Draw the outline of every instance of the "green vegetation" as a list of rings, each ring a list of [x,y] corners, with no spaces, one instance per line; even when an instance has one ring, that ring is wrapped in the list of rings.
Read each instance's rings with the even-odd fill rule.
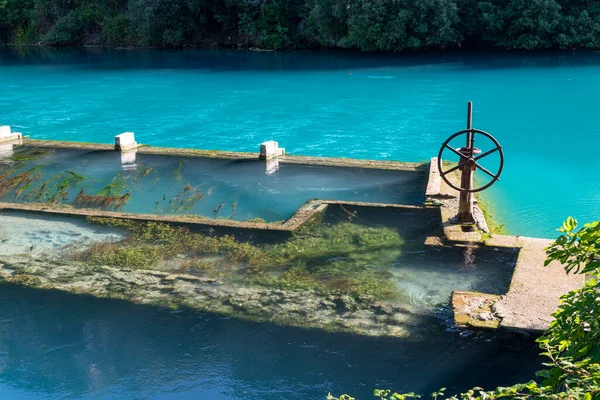
[[[191,273],[243,283],[286,289],[310,289],[327,294],[331,293],[376,298],[390,298],[398,294],[391,275],[386,268],[400,256],[404,241],[396,231],[386,228],[372,228],[350,223],[340,223],[333,225],[318,224],[301,230],[284,243],[259,245],[236,240],[233,236],[196,233],[185,227],[175,227],[168,224],[117,219],[89,217],[90,222],[124,228],[133,233],[121,242],[99,244],[82,252],[74,251],[73,258],[93,264],[138,269],[160,269],[166,266]]]
[[[24,151],[19,151],[10,156],[9,160],[19,165],[27,161],[38,159],[51,155],[53,151],[52,149],[40,148],[28,148]]]
[[[9,178],[8,177],[16,171],[14,169],[10,169],[2,174],[0,176],[0,182],[3,182],[2,186],[0,186],[0,197],[3,197],[12,190],[16,190],[19,194],[23,191],[20,189],[29,187],[31,183],[35,181],[41,177],[41,173],[39,172],[40,166],[37,166],[26,171],[16,174]]]
[[[488,227],[491,233],[501,235],[507,235],[506,227],[504,223],[499,223],[496,211],[491,201],[483,201],[479,200],[477,205],[481,210],[488,225]]]
[[[562,297],[560,307],[554,315],[555,319],[545,333],[537,340],[543,355],[547,357],[544,370],[538,371],[539,380],[507,387],[500,387],[493,391],[485,391],[481,388],[474,388],[464,393],[449,397],[444,396],[445,388],[431,395],[433,399],[470,400],[521,399],[574,399],[590,400],[600,398],[600,221],[585,225],[582,229],[577,229],[577,221],[569,217],[559,230],[563,234],[546,249],[547,255],[546,265],[555,260],[563,264],[567,273],[587,274],[588,279],[582,288],[571,292]],[[376,389],[373,394],[382,400],[418,398],[414,393],[402,394]],[[339,398],[329,395],[329,400],[354,400],[349,395],[343,395]]]
[[[280,49],[315,47],[359,49],[365,51],[394,51],[453,48],[470,49],[568,49],[575,48],[594,49],[600,47],[600,0],[575,1],[571,0],[387,0],[215,0],[71,0],[0,0],[0,42],[66,46],[86,44],[131,45],[173,47],[194,46],[241,46]]]
[[[198,187],[192,187],[188,182],[180,192],[176,194],[174,198],[169,202],[169,212],[174,214],[190,210],[194,206],[201,200],[204,198],[204,195]]]

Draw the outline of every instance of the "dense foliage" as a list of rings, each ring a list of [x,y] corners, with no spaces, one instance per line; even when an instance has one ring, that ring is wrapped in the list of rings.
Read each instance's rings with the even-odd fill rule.
[[[563,264],[567,272],[585,274],[588,278],[584,286],[563,296],[560,307],[554,315],[555,319],[543,336],[538,339],[542,354],[548,358],[544,370],[538,372],[539,380],[507,387],[500,387],[493,391],[485,391],[480,388],[475,388],[459,395],[448,397],[443,396],[445,389],[431,395],[435,399],[461,400],[512,399],[575,399],[590,400],[600,398],[600,280],[600,220],[577,229],[577,220],[568,218],[560,229],[562,235],[548,247],[546,264],[556,260]],[[413,393],[403,394],[393,393],[388,390],[375,390],[375,396],[383,400],[416,398],[420,396]],[[354,400],[345,394],[338,398],[328,395],[329,400]]]
[[[334,47],[358,49],[368,51],[395,51],[444,48],[499,49],[600,48],[600,0],[297,0],[0,0],[0,42],[56,45],[60,46],[88,44],[133,45],[179,47],[187,45],[210,46],[255,46],[271,49],[307,47]]]

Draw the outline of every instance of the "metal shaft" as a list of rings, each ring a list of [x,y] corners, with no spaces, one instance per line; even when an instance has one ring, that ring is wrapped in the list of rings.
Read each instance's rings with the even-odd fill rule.
[[[467,223],[474,223],[473,212],[473,202],[472,193],[468,192],[460,192],[459,205],[458,222]],[[472,168],[465,164],[461,169],[461,188],[469,190],[472,188]],[[471,153],[467,156],[471,156],[474,148],[474,138],[472,132],[468,132],[467,135],[465,148],[468,148]],[[468,102],[467,123],[467,128],[468,130],[472,129],[472,102]],[[466,157],[461,157],[459,163],[466,163],[467,159]]]

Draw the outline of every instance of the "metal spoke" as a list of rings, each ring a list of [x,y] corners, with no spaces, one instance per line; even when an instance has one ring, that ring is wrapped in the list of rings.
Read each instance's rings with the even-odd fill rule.
[[[447,144],[444,146],[456,154],[461,157],[465,157],[465,155],[464,155],[457,150]]]
[[[462,193],[461,198],[463,193],[467,193],[478,192],[486,189],[499,180],[499,177],[502,172],[504,163],[504,156],[503,149],[499,142],[487,132],[472,128],[471,122],[471,104],[469,104],[467,129],[457,132],[449,137],[442,145],[439,151],[437,159],[437,167],[439,175],[448,186]],[[491,178],[489,182],[483,186],[463,188],[450,181],[448,177],[451,173],[462,170],[464,178],[471,175],[471,173],[478,169]],[[495,174],[480,164],[480,160],[497,152],[499,159],[499,165],[498,170]],[[480,152],[480,150],[474,147],[475,142],[480,140],[478,135],[485,137],[493,142],[493,148],[480,154],[474,154],[475,151]],[[458,164],[447,166],[448,170],[444,171],[443,162],[443,154],[447,154],[448,150],[459,157]],[[452,140],[459,139],[463,140],[466,134],[467,141],[464,147],[452,147],[450,144]]]
[[[444,176],[458,169],[463,166],[460,164],[444,172],[442,172],[442,176],[443,174]]]
[[[474,158],[475,160],[476,161],[489,155],[494,153],[495,152],[501,150],[499,149],[501,148],[497,147],[480,155]]]
[[[477,163],[476,162],[476,167],[480,169],[480,170],[488,175],[493,178],[496,179],[496,176],[488,170]],[[497,180],[499,180],[498,178]]]

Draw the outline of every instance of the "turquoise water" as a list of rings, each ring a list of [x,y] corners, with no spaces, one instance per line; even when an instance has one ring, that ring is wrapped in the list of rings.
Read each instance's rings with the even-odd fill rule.
[[[426,247],[421,245],[426,237],[439,232],[439,217],[433,209],[419,212],[361,207],[353,222],[373,226],[390,226],[407,239],[406,251],[389,266],[397,281],[400,297],[393,303],[402,309],[406,318],[402,328],[407,336],[400,338],[376,338],[245,322],[216,315],[185,310],[173,311],[63,293],[0,285],[0,399],[221,399],[292,400],[323,399],[327,393],[349,392],[361,399],[371,399],[372,388],[381,387],[427,394],[445,385],[453,393],[477,384],[489,388],[531,379],[540,362],[534,337],[518,333],[480,332],[455,329],[447,302],[453,288],[500,294],[506,292],[518,253],[512,250]],[[0,214],[0,264],[9,265],[18,253],[34,258],[65,258],[74,245],[80,250],[95,243],[121,240],[126,232],[88,223],[82,218],[5,211]],[[353,208],[332,207],[322,218],[329,224],[347,220],[347,213],[357,211]]]
[[[44,203],[52,200],[77,207],[98,208],[137,213],[162,214],[193,214],[213,218],[226,218],[236,220],[263,219],[269,222],[286,220],[310,199],[359,201],[418,205],[423,203],[427,174],[426,168],[416,171],[398,171],[374,169],[345,168],[279,163],[278,168],[266,168],[265,163],[258,160],[234,160],[137,154],[134,163],[121,164],[121,153],[112,151],[89,151],[69,149],[47,149],[18,146],[10,159],[0,159],[0,200],[10,202],[31,202]],[[110,204],[104,204],[88,199],[99,194],[116,198],[128,197],[122,204],[117,201]],[[30,172],[35,181],[25,180],[13,186],[10,181]],[[14,161],[38,154],[37,158],[24,162]],[[2,185],[12,186],[10,190],[2,190]]]
[[[466,101],[475,101],[474,126],[491,132],[504,144],[507,157],[505,174],[489,195],[510,232],[548,237],[568,213],[589,221],[599,215],[597,147],[599,141],[592,110],[600,83],[599,55],[475,56],[380,56],[339,53],[273,53],[190,51],[61,50],[12,48],[0,50],[0,121],[36,138],[104,142],[111,143],[115,134],[128,130],[135,131],[140,142],[164,146],[256,151],[261,140],[276,139],[292,154],[321,155],[420,161],[437,154],[441,142],[451,133],[464,128]],[[473,385],[492,387],[529,379],[540,364],[533,338],[514,333],[482,333],[458,331],[451,326],[449,309],[440,306],[423,315],[407,339],[377,339],[241,322],[209,314],[169,311],[119,302],[5,286],[0,291],[0,396],[5,399],[82,398],[320,399],[328,392],[348,392],[367,400],[375,386],[426,394],[443,385],[452,393]],[[64,235],[91,238],[92,233],[69,228]],[[422,256],[416,261],[438,264],[438,260]]]
[[[373,387],[393,387],[398,390],[412,390],[427,394],[444,385],[452,393],[473,385],[494,386],[531,378],[539,361],[532,338],[515,333],[497,334],[454,331],[448,328],[447,313],[423,317],[420,326],[414,328],[425,334],[419,339],[381,339],[280,327],[267,324],[253,324],[203,313],[175,312],[118,301],[103,300],[4,285],[0,289],[0,396],[4,399],[130,399],[306,400],[324,399],[327,393],[351,392],[361,399],[372,399]]]
[[[435,156],[444,138],[465,127],[466,101],[474,101],[474,127],[489,131],[499,139],[506,151],[506,167],[501,181],[486,193],[510,233],[553,238],[555,229],[568,214],[588,222],[600,217],[600,190],[598,152],[600,145],[600,128],[595,114],[596,95],[600,89],[600,54],[474,55],[421,55],[399,56],[307,52],[261,53],[241,51],[71,50],[4,48],[0,53],[0,120],[33,137],[110,143],[118,132],[135,131],[140,142],[163,146],[256,151],[261,140],[276,139],[292,154],[317,155],[419,161]]]

